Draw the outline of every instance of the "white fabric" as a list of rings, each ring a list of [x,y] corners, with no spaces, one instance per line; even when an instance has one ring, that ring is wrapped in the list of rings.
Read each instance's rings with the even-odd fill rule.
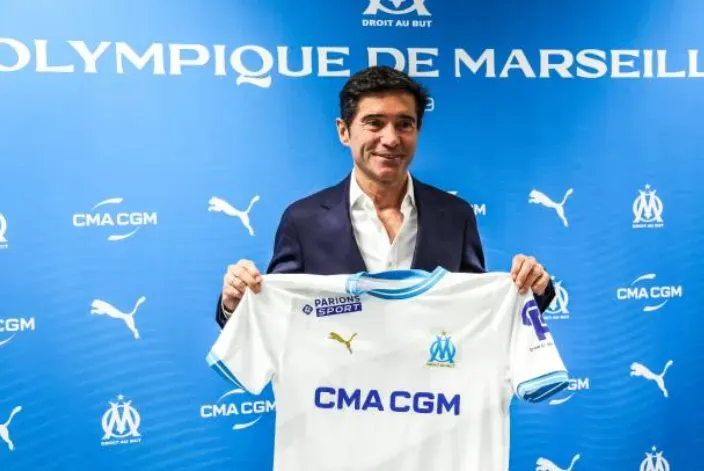
[[[406,192],[402,200],[400,209],[403,216],[402,225],[393,242],[389,242],[389,237],[383,224],[378,216],[372,200],[362,190],[358,184],[353,170],[350,180],[350,216],[354,234],[362,257],[369,272],[377,272],[395,269],[411,269],[415,248],[417,229],[417,212],[414,195],[412,178],[409,173]]]
[[[235,313],[219,335],[208,356],[209,366],[256,395],[272,380],[276,406],[276,425],[274,471],[347,471],[508,470],[509,455],[509,406],[513,395],[536,403],[565,388],[568,378],[562,359],[531,294],[521,295],[508,273],[468,274],[447,272],[440,268],[420,281],[408,276],[379,283],[368,278],[290,274],[265,275],[260,294],[247,291]],[[387,290],[358,294],[355,286],[382,286]]]

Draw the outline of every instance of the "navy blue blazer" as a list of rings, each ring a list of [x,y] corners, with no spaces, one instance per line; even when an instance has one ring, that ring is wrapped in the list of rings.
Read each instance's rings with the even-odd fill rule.
[[[349,193],[350,175],[335,185],[292,203],[284,212],[275,235],[273,255],[266,273],[301,273],[326,275],[355,273],[367,270],[354,236],[349,210]],[[473,209],[466,201],[445,191],[423,183],[414,177],[414,192],[418,221],[416,245],[411,268],[432,271],[439,265],[451,272],[485,273],[485,259]],[[552,281],[543,296],[535,296],[541,312],[548,307],[555,295]],[[221,310],[221,297],[217,304],[216,319],[221,327],[225,325],[226,318]]]

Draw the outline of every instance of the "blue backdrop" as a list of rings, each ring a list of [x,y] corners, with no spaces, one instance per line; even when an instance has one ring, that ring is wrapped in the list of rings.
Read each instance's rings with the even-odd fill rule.
[[[570,389],[542,405],[512,405],[511,470],[633,470],[656,471],[704,469],[701,463],[704,371],[700,341],[703,285],[697,274],[704,256],[701,113],[704,107],[703,2],[646,0],[555,2],[538,1],[452,2],[425,0],[140,2],[3,1],[0,7],[0,470],[134,469],[149,470],[267,470],[271,467],[275,408],[270,388],[255,398],[225,382],[208,368],[204,358],[218,333],[213,312],[226,266],[247,257],[265,270],[281,213],[292,201],[340,180],[351,168],[351,156],[336,138],[337,93],[350,74],[373,62],[401,67],[429,87],[433,95],[412,169],[417,177],[474,203],[490,270],[507,271],[515,253],[534,254],[555,277],[559,295],[547,317],[573,379]],[[248,212],[251,232],[240,219],[207,208],[224,203]]]

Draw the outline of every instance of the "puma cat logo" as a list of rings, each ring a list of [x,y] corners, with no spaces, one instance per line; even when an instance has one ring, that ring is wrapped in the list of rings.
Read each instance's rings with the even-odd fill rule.
[[[648,369],[645,365],[635,362],[631,364],[631,371],[630,376],[643,377],[648,380],[654,381],[662,392],[666,399],[668,396],[668,392],[665,386],[664,377],[669,367],[673,364],[673,360],[668,360],[665,365],[661,374],[657,375]]]
[[[352,351],[351,344],[352,340],[356,337],[357,333],[353,334],[350,338],[351,339],[347,340],[343,339],[340,335],[334,332],[330,332],[329,337],[327,338],[334,340],[335,340],[345,345],[350,353],[350,354],[354,353]]]
[[[210,198],[209,203],[208,211],[221,212],[229,216],[239,218],[241,222],[249,232],[250,236],[254,236],[254,231],[250,223],[249,214],[254,204],[260,199],[259,195],[255,195],[251,200],[248,207],[245,211],[238,210],[225,200],[214,196]]]
[[[580,453],[574,456],[568,469],[564,470],[556,465],[552,462],[546,458],[542,457],[537,460],[536,465],[536,471],[572,471],[574,465],[580,458]]]
[[[7,445],[10,451],[14,451],[15,447],[13,442],[10,438],[9,431],[9,426],[14,416],[22,410],[22,406],[16,406],[12,411],[9,417],[5,423],[0,425],[0,437]]]
[[[146,300],[146,296],[141,296],[137,301],[132,311],[128,313],[124,313],[105,301],[97,299],[93,300],[91,304],[91,314],[96,315],[106,315],[110,317],[124,321],[129,330],[132,332],[135,339],[139,339],[140,336],[135,324],[134,315],[141,304]]]
[[[564,226],[568,228],[568,222],[565,213],[564,206],[568,197],[573,193],[573,188],[568,189],[560,203],[556,203],[549,197],[545,194],[535,189],[529,193],[529,203],[539,204],[556,211],[558,216],[562,221]]]

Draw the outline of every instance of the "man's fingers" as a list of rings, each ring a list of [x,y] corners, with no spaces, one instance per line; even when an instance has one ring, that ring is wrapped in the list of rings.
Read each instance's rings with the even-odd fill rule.
[[[533,271],[536,265],[531,259],[527,259],[522,265],[518,274],[516,278],[516,282],[518,286],[522,293],[525,293],[525,290],[531,286],[532,282],[535,278]]]
[[[254,292],[259,292],[259,282],[255,278],[256,275],[252,275],[246,268],[242,267],[235,273],[235,278],[241,281],[247,287],[251,288]]]
[[[516,281],[525,257],[521,254],[514,256],[512,263],[512,266],[510,272],[512,276],[514,281]]]
[[[261,281],[261,274],[257,268],[256,267],[254,263],[248,260],[243,260],[241,265],[252,277],[256,282]]]
[[[242,292],[232,286],[226,286],[223,290],[223,296],[225,300],[234,299],[241,299],[242,295],[243,295]]]
[[[550,280],[550,276],[547,272],[543,272],[542,274],[536,281],[533,285],[533,290],[535,294],[539,295],[543,295],[548,285]]]

